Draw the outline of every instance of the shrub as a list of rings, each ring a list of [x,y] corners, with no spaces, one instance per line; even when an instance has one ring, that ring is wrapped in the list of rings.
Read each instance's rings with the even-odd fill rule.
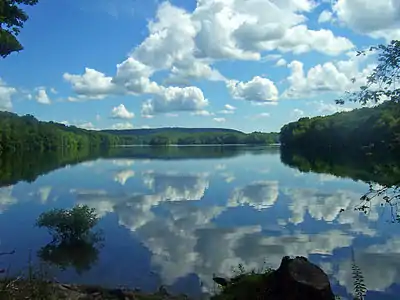
[[[46,227],[56,240],[68,241],[69,240],[78,240],[87,238],[90,234],[90,230],[96,225],[99,219],[94,209],[90,208],[86,205],[78,205],[70,209],[54,209],[48,212],[42,213],[35,224],[39,227]]]

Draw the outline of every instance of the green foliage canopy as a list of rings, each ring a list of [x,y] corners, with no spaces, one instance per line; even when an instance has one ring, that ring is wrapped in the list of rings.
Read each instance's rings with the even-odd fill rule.
[[[18,40],[17,36],[24,24],[28,20],[28,16],[25,12],[19,5],[25,5],[32,6],[37,4],[39,0],[1,0],[0,3],[0,56],[4,58],[13,52],[19,51],[23,49],[23,47]]]
[[[50,263],[56,266],[62,270],[64,270],[70,267],[74,268],[78,274],[80,274],[88,270],[97,262],[99,253],[98,244],[98,240],[92,238],[90,239],[83,239],[79,240],[51,242],[40,249],[37,254],[40,259],[44,262]]]
[[[40,121],[31,115],[19,116],[13,113],[7,112],[0,112],[0,152],[33,151],[37,151],[41,152],[50,151],[69,150],[67,151],[100,148],[107,148],[118,145],[140,145],[163,146],[171,144],[187,145],[188,144],[244,144],[265,145],[279,142],[279,133],[269,133],[255,132],[247,134],[239,131],[227,130],[212,130],[205,132],[198,132],[192,133],[186,132],[184,128],[180,131],[167,131],[163,133],[156,132],[148,134],[138,134],[132,133],[126,134],[122,134],[118,131],[102,131],[88,130],[53,122],[46,122]]]
[[[384,98],[394,102],[400,102],[400,89],[399,85],[400,77],[400,40],[394,40],[387,45],[381,45],[370,47],[368,51],[358,51],[356,56],[367,55],[369,51],[377,54],[378,64],[367,78],[366,85],[360,87],[359,91],[346,93],[346,97],[336,100],[337,104],[344,104],[346,100],[354,102],[359,102],[363,105],[369,103],[379,103]],[[356,82],[354,78],[352,82]]]
[[[82,240],[92,235],[91,230],[97,223],[99,219],[94,209],[90,208],[86,205],[78,205],[70,209],[55,209],[41,214],[35,224],[39,227],[46,227],[53,236],[55,240],[68,241]]]
[[[74,126],[68,126],[53,122],[45,122],[39,121],[31,115],[19,116],[13,113],[7,112],[0,112],[0,152],[33,151],[55,151],[60,149],[79,150],[86,148],[91,148],[106,147],[120,143],[120,138],[107,133],[82,129]]]
[[[328,149],[333,150],[354,149],[363,150],[364,152],[379,151],[395,151],[400,149],[400,105],[395,102],[388,101],[376,107],[358,109],[348,112],[343,112],[324,117],[302,118],[295,122],[287,124],[282,127],[280,137],[283,145],[289,147],[297,147],[313,149]]]

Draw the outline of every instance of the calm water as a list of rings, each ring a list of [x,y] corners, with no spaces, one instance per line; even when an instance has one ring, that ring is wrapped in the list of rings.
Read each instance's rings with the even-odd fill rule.
[[[362,269],[369,292],[368,299],[397,299],[400,292],[400,224],[391,224],[388,210],[375,201],[368,215],[354,210],[361,196],[367,189],[367,184],[324,174],[302,173],[281,163],[278,147],[274,148],[219,152],[211,147],[194,147],[181,156],[157,150],[155,155],[142,155],[150,150],[141,151],[141,155],[121,155],[121,158],[99,159],[61,168],[39,177],[31,183],[23,182],[0,189],[0,247],[2,251],[17,250],[13,256],[1,256],[0,268],[10,265],[13,271],[25,267],[30,253],[35,261],[37,252],[50,241],[47,231],[32,226],[39,214],[52,208],[71,207],[76,204],[86,204],[96,209],[102,218],[99,225],[104,232],[105,241],[96,258],[96,251],[82,251],[75,261],[92,267],[78,274],[73,267],[55,275],[61,281],[115,286],[120,285],[152,290],[164,283],[173,291],[199,296],[202,291],[213,290],[212,273],[228,276],[232,274],[232,267],[242,264],[246,268],[277,267],[283,255],[303,255],[322,267],[329,275],[336,293],[345,296],[354,289],[351,268],[353,251],[355,263]]]

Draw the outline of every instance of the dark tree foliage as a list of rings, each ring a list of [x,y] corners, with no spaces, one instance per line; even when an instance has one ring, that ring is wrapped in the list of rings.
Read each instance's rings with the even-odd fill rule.
[[[39,152],[3,153],[0,157],[0,187],[16,184],[20,181],[33,182],[40,176],[67,165],[72,165],[87,161],[95,160],[99,158],[114,159],[133,159],[137,160],[144,159],[174,160],[195,159],[213,159],[233,157],[246,153],[253,155],[269,153],[279,154],[279,147],[267,147],[241,146],[235,145],[227,146],[222,146],[208,147],[206,151],[203,147],[199,146],[161,147],[119,147],[97,148],[87,148],[71,151],[73,150],[64,151],[61,149],[57,151]]]
[[[242,132],[233,132],[216,131],[200,132],[188,133],[183,130],[181,131],[177,131],[144,135],[118,135],[124,143],[131,144],[137,144],[157,146],[163,146],[172,144],[177,145],[235,145],[239,144],[258,145],[266,145],[279,143],[279,133],[269,133],[255,132],[247,134]]]
[[[383,151],[371,153],[372,152],[364,153],[356,149],[348,149],[345,151],[322,151],[319,149],[315,149],[295,147],[281,147],[281,159],[283,163],[291,167],[296,168],[302,172],[308,172],[330,174],[339,177],[350,178],[356,181],[363,181],[369,185],[369,191],[360,198],[360,203],[353,209],[368,214],[374,202],[378,201],[388,214],[385,218],[392,222],[400,222],[400,211],[398,206],[400,198],[399,188],[400,184],[400,154],[396,152],[387,152]]]
[[[157,135],[153,137],[148,141],[149,145],[154,146],[166,146],[170,144],[170,141],[168,137],[166,136],[161,135]]]
[[[52,122],[45,122],[39,121],[31,115],[19,116],[13,113],[7,112],[0,112],[0,152],[44,151],[55,151],[60,149],[79,150],[86,148],[93,148],[106,147],[120,143],[118,137],[105,133],[87,130]]]
[[[86,205],[78,205],[70,209],[53,209],[47,212],[42,213],[37,220],[36,225],[40,228],[45,226],[53,236],[54,240],[68,241],[83,240],[92,234],[91,229],[98,223],[99,219],[94,209],[90,208]]]
[[[296,147],[331,150],[358,149],[364,152],[383,151],[395,151],[400,149],[400,104],[390,101],[373,108],[364,108],[358,109],[348,112],[343,112],[324,117],[302,118],[295,122],[289,123],[282,127],[280,137],[283,145],[289,147]]]
[[[114,131],[111,133],[104,131],[87,130],[53,122],[45,122],[39,121],[31,115],[19,116],[13,113],[7,112],[0,112],[0,152],[31,151],[55,151],[61,149],[77,149],[107,147],[117,145],[149,145],[156,146],[174,144],[248,144],[263,145],[277,143],[279,142],[279,133],[269,133],[255,132],[248,134],[232,131],[217,131],[190,133],[183,131],[176,131],[166,132],[162,134],[156,132],[149,134],[119,134]]]
[[[102,239],[102,235],[98,232],[91,231],[100,220],[94,209],[84,205],[78,205],[70,209],[55,209],[42,213],[36,222],[36,226],[47,228],[53,237],[53,241],[40,249],[37,255],[44,261],[52,263],[63,269],[70,267],[74,267],[78,273],[90,269],[91,265],[97,261],[98,253],[96,246]]]
[[[63,270],[70,268],[74,268],[78,274],[80,274],[91,269],[91,267],[98,261],[99,249],[100,245],[98,241],[92,238],[93,239],[85,239],[68,241],[54,241],[46,245],[39,249],[37,254],[40,259],[44,262],[52,264]]]
[[[371,103],[375,104],[385,99],[395,104],[392,108],[396,111],[393,115],[398,116],[400,101],[400,89],[399,85],[400,77],[400,40],[394,40],[387,45],[379,45],[375,47],[371,47],[368,51],[377,54],[378,63],[372,73],[368,76],[366,86],[361,86],[360,90],[352,93],[347,93],[346,97],[335,101],[339,104],[343,104],[346,100],[356,102],[363,104]],[[371,184],[369,191],[361,199],[363,203],[369,202],[376,197],[383,197],[384,200],[397,210],[397,201],[400,200],[400,184],[389,186],[388,185],[375,189]],[[390,126],[392,131],[392,135],[395,135],[394,140],[395,146],[398,150],[400,131],[398,117],[397,119],[387,118],[382,120],[383,122],[398,123],[394,126]],[[367,55],[367,51],[358,51],[357,55]],[[368,205],[363,204],[360,208],[368,207]],[[398,215],[395,220],[398,221]]]
[[[394,39],[389,45],[379,45],[375,47],[371,47],[368,52],[375,52],[378,57],[378,65],[367,78],[367,82],[365,86],[361,86],[360,90],[355,92],[350,93],[348,92],[345,98],[335,100],[339,104],[343,104],[346,100],[354,102],[359,102],[362,104],[373,103],[377,103],[384,98],[394,102],[400,102],[400,89],[399,85],[400,75],[400,41]],[[357,56],[366,55],[368,51],[358,51]]]
[[[19,51],[23,49],[23,47],[18,40],[16,36],[20,33],[20,31],[24,24],[28,20],[28,16],[25,11],[19,6],[24,5],[32,6],[37,4],[39,0],[0,0],[0,56],[4,58],[13,52]]]
[[[162,134],[156,132],[147,135],[141,134],[118,134],[113,130],[111,134],[106,131],[101,131],[87,130],[53,122],[45,122],[39,121],[31,115],[19,116],[13,113],[7,112],[0,112],[0,153],[5,152],[32,151],[57,151],[61,149],[76,150],[81,150],[87,148],[106,148],[117,145],[146,145],[159,146],[173,144],[244,144],[265,145],[279,142],[279,133],[269,133],[255,132],[248,134],[232,131],[223,131],[219,130],[206,132],[188,133],[184,130],[178,131],[166,132]]]

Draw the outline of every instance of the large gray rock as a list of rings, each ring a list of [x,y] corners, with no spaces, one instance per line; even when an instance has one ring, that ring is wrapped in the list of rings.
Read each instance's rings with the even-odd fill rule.
[[[309,300],[334,300],[335,297],[331,289],[329,279],[322,269],[308,261],[308,259],[304,257],[297,257],[292,259],[288,257],[284,257],[279,268],[271,275],[267,290],[271,299],[300,300],[306,299]]]

